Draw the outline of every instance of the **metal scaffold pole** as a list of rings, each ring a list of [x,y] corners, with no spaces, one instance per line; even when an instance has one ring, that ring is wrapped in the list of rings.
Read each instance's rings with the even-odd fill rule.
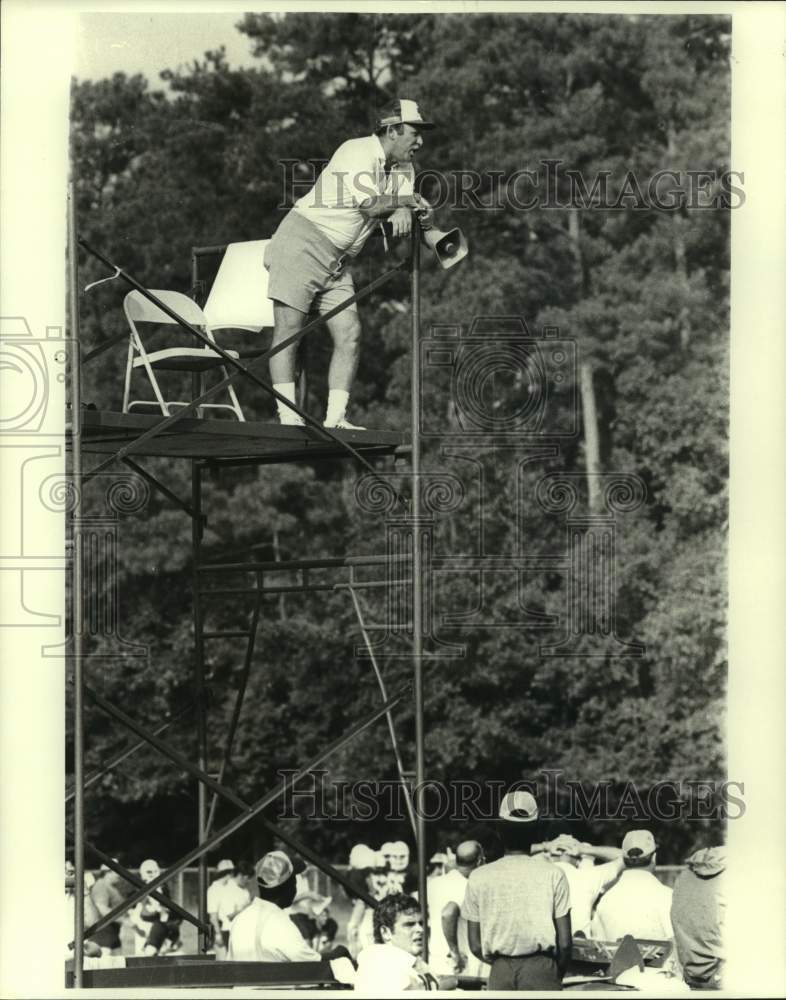
[[[207,702],[206,697],[202,610],[199,573],[203,527],[202,506],[202,471],[198,462],[192,460],[192,496],[191,503],[194,514],[192,518],[193,598],[194,628],[194,671],[197,725],[197,748],[198,766],[203,772],[208,770],[207,733]],[[207,923],[207,859],[203,853],[198,859],[198,918],[203,923]],[[207,787],[201,780],[198,784],[197,822],[198,832],[198,844],[202,844],[207,839],[208,809]],[[200,928],[198,936],[198,952],[206,951],[209,944]]]
[[[71,484],[73,488],[73,501],[71,509],[72,545],[71,582],[71,636],[73,647],[73,696],[74,822],[75,827],[74,850],[75,883],[74,890],[74,986],[81,989],[83,983],[84,947],[84,888],[85,822],[84,799],[85,795],[84,736],[84,631],[83,556],[80,523],[82,512],[81,482],[82,464],[80,425],[81,413],[81,383],[78,305],[78,275],[76,249],[76,224],[75,191],[73,181],[68,187],[68,257],[69,315],[71,354],[70,360],[71,430],[72,445]]]
[[[424,720],[422,658],[422,555],[420,544],[421,511],[420,464],[420,375],[420,224],[413,218],[411,269],[412,324],[411,331],[411,434],[412,500],[411,513],[412,535],[412,611],[416,764],[416,793],[414,798],[417,832],[418,883],[423,929],[424,960],[428,961],[427,858],[424,811],[422,799],[425,785]]]

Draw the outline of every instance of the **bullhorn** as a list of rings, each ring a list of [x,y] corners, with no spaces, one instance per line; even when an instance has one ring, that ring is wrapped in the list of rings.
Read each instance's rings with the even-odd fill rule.
[[[423,243],[433,251],[439,264],[442,269],[449,269],[468,255],[468,247],[466,239],[458,227],[445,232],[433,228],[423,231],[422,238]]]

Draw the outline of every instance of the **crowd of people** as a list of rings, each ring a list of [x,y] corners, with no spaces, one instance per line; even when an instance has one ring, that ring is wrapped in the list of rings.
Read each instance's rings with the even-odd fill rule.
[[[656,877],[657,844],[650,830],[627,831],[620,846],[595,846],[564,832],[544,841],[537,802],[528,791],[514,790],[503,797],[494,831],[484,831],[432,856],[427,880],[428,962],[424,961],[425,937],[415,868],[405,841],[390,841],[377,850],[360,843],[351,850],[345,891],[351,910],[346,926],[346,943],[337,943],[339,923],[331,913],[332,898],[313,891],[304,876],[305,863],[281,849],[268,852],[254,866],[222,859],[208,891],[207,904],[216,958],[234,961],[287,962],[339,961],[343,979],[368,992],[453,988],[461,976],[500,991],[560,989],[580,939],[614,944],[627,938],[665,943],[671,950],[660,974],[687,988],[720,988],[724,959],[723,941],[725,851],[722,847],[702,848],[689,858],[672,891]],[[146,896],[129,913],[139,955],[171,954],[180,947],[180,916],[166,905],[168,893],[161,889],[161,898]],[[118,905],[120,876],[104,866],[94,881],[88,874],[85,881],[85,927],[90,926]],[[86,955],[120,953],[120,923],[111,923],[86,941]],[[73,934],[73,865],[66,865],[66,894],[70,941]],[[139,866],[140,879],[147,884],[160,876],[160,866],[150,858]]]
[[[180,930],[182,918],[166,905],[166,900],[172,898],[168,887],[164,886],[157,890],[158,898],[150,894],[141,900],[125,915],[125,921],[133,930],[135,955],[151,956],[177,952],[181,949]],[[124,881],[121,875],[103,864],[96,877],[87,870],[84,875],[84,895],[83,904],[84,928],[89,929],[123,902],[124,896],[120,888]],[[106,926],[95,932],[85,942],[85,953],[88,957],[117,956],[122,954],[121,932],[123,920],[111,920]],[[65,900],[64,919],[69,955],[73,939],[75,907],[75,873],[73,864],[69,859],[65,867]],[[159,864],[153,859],[147,859],[139,865],[139,878],[146,884],[153,882],[162,873]]]

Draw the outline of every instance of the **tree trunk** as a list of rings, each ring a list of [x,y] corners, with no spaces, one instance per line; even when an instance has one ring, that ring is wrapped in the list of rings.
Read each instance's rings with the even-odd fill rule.
[[[600,507],[599,498],[599,487],[600,457],[598,425],[592,366],[589,361],[583,361],[580,365],[580,388],[584,434],[585,463],[587,479],[588,503],[590,513],[597,513]],[[580,241],[580,223],[578,209],[574,206],[569,209],[568,218],[568,231],[581,295],[585,292],[586,279]]]
[[[687,269],[684,230],[685,221],[680,210],[671,213],[671,220],[673,236],[673,251],[678,283],[685,297],[685,301],[678,315],[680,347],[684,352],[690,341],[692,331],[688,303],[690,288]],[[675,129],[670,122],[667,131],[667,151],[669,158],[669,162],[676,162],[677,146]]]
[[[275,562],[281,561],[278,530],[273,530],[272,544]],[[281,593],[279,596],[278,606],[279,610],[279,617],[282,622],[286,620],[286,615],[285,594]]]
[[[590,513],[597,513],[600,509],[599,478],[600,468],[598,428],[592,366],[587,362],[583,362],[580,366],[580,387],[584,433],[585,459],[588,489],[588,502]]]

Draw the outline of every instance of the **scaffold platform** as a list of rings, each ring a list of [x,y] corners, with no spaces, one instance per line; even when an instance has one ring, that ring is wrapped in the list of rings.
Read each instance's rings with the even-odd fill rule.
[[[207,461],[249,460],[258,465],[303,460],[330,460],[348,457],[347,451],[312,427],[283,426],[275,422],[239,422],[234,420],[185,417],[173,426],[144,441],[130,451],[131,455],[194,459]],[[81,414],[81,447],[84,452],[111,455],[165,419],[159,414],[127,413],[82,409]],[[409,433],[374,430],[353,431],[333,430],[335,436],[348,443],[365,458],[383,456],[406,450],[410,442]]]

